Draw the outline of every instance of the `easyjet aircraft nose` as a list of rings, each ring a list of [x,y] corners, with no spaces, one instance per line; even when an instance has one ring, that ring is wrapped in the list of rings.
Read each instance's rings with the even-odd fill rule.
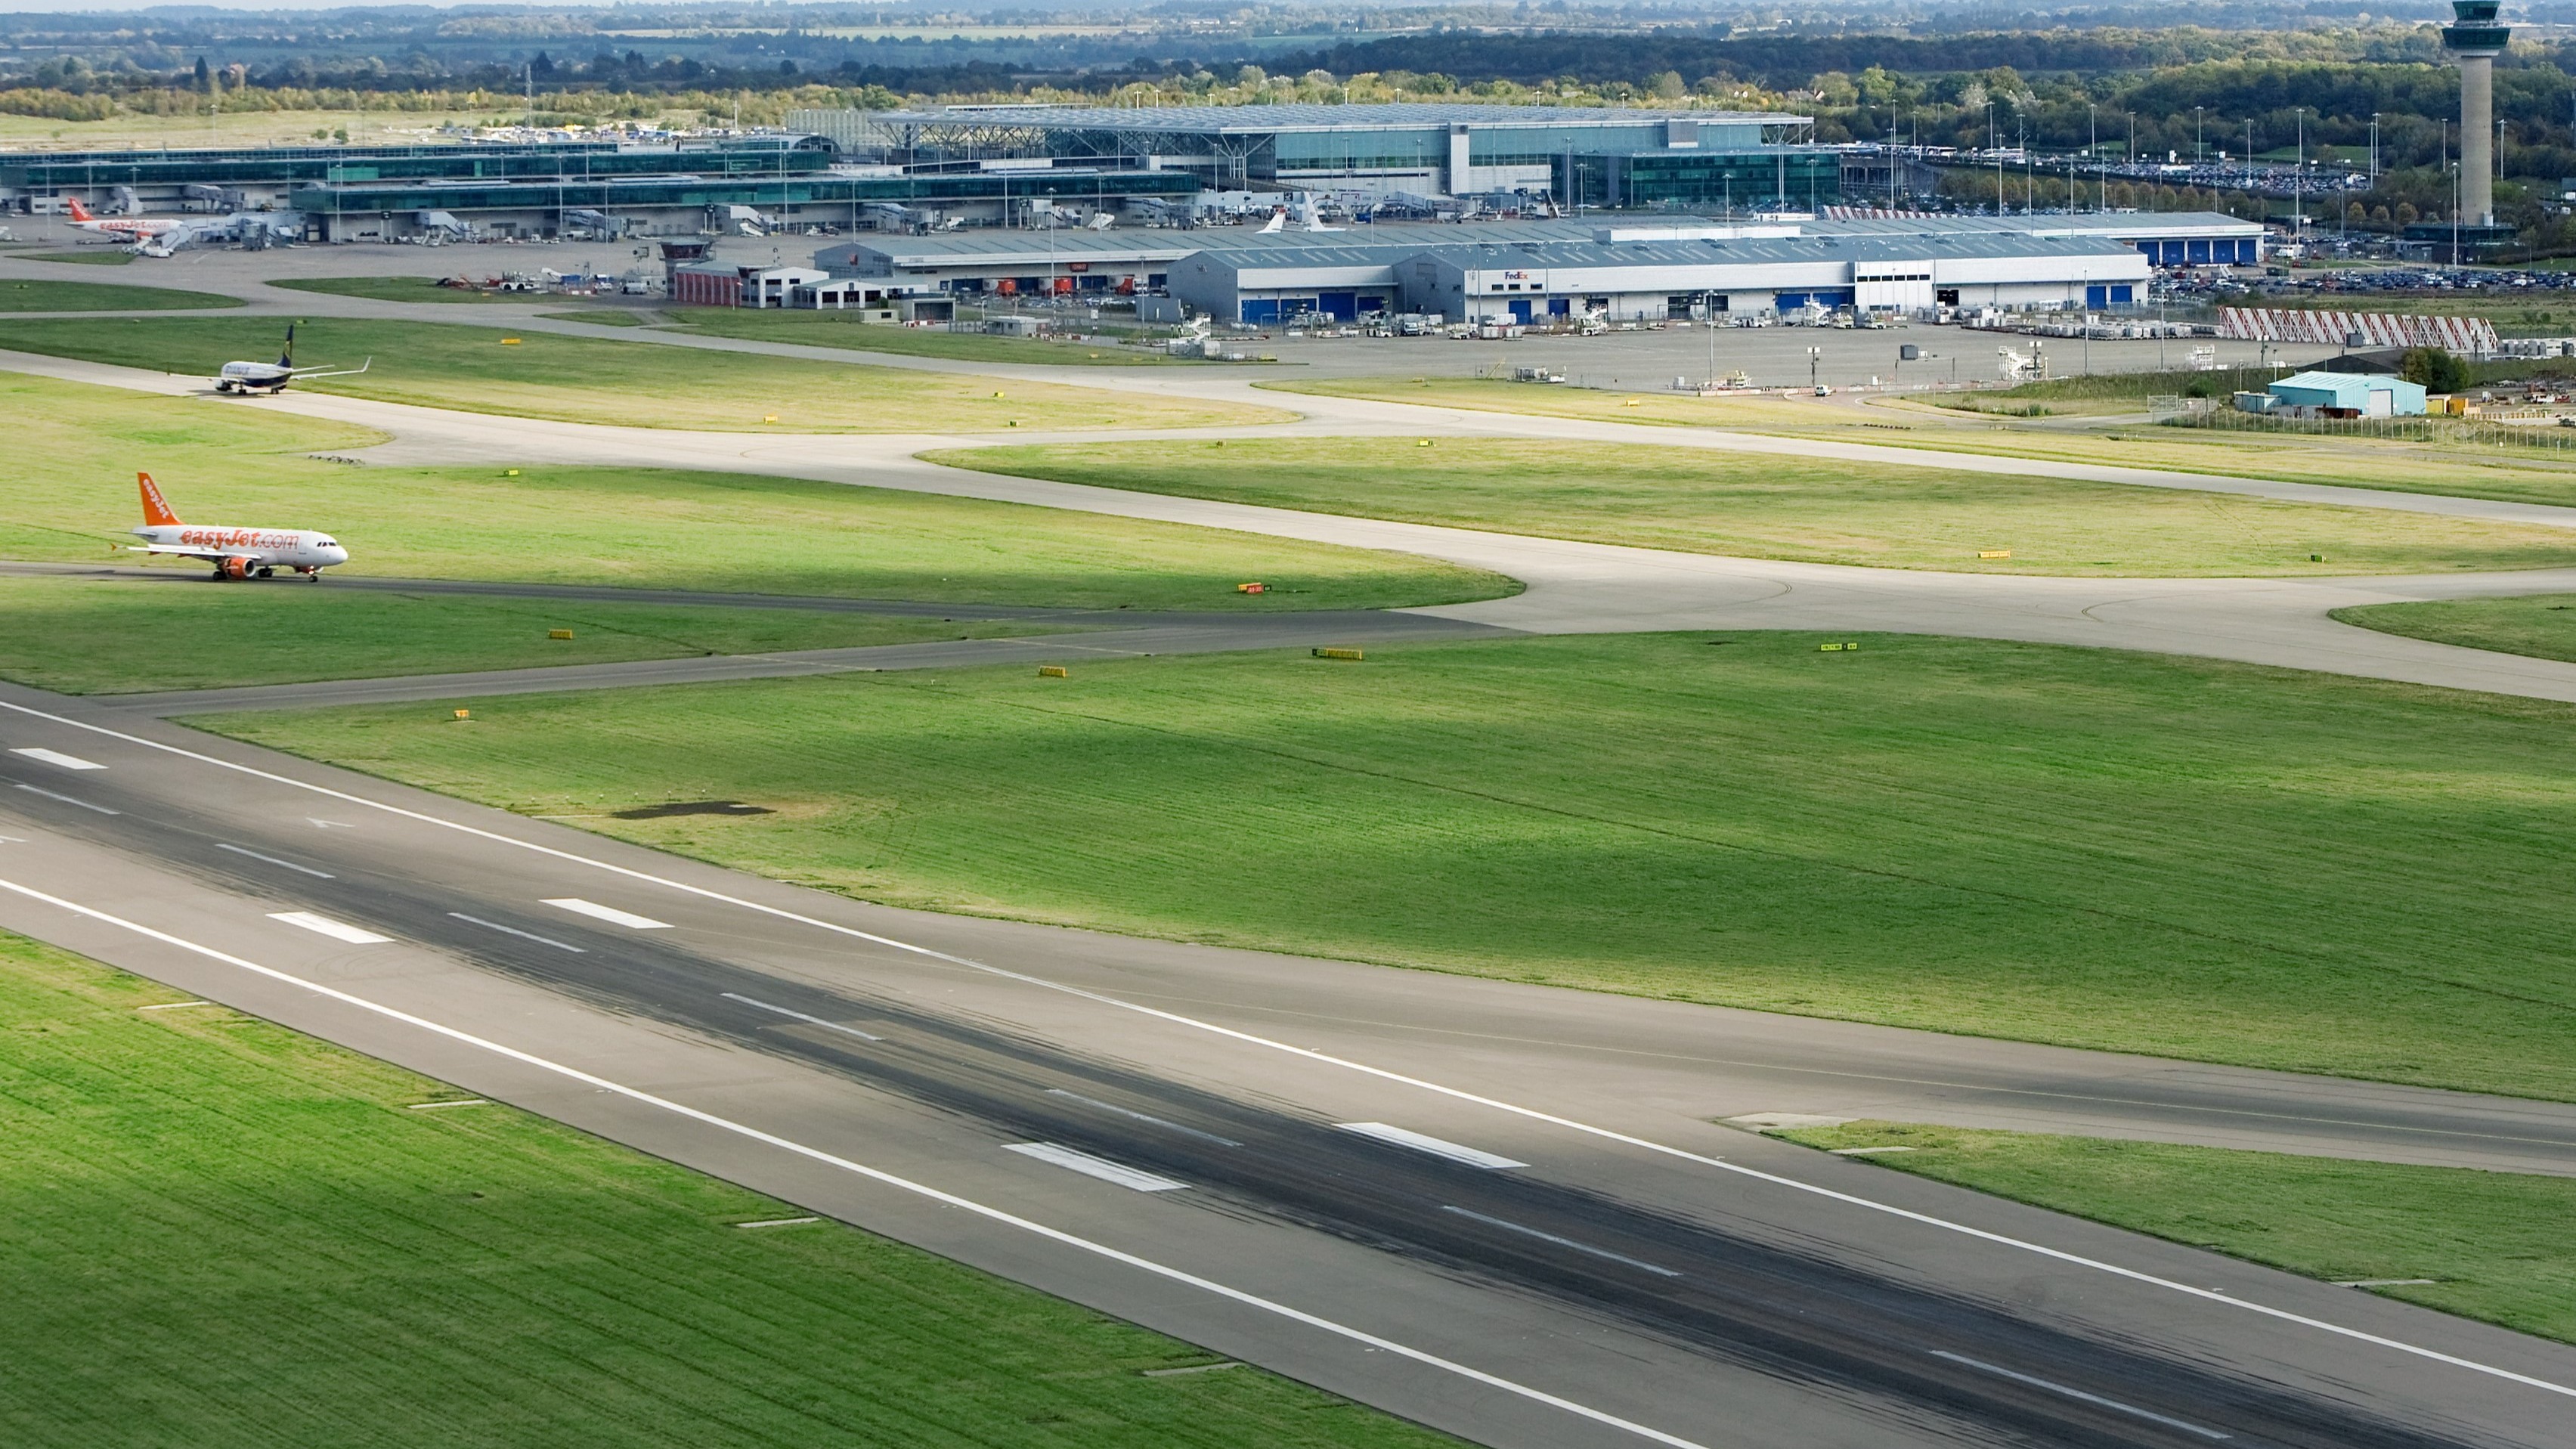
[[[349,556],[347,550],[331,540],[326,539],[317,543],[317,552],[321,557],[324,566],[333,566],[344,564]]]

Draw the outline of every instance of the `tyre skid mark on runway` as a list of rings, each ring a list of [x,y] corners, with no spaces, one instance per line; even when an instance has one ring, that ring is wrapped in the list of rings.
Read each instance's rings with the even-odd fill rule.
[[[0,699],[2,709],[573,864],[1023,984],[1337,1068],[1782,1188],[2217,1305],[2575,1400],[2574,1386],[2280,1308],[1889,1203],[1752,1167],[1319,1051],[833,922],[303,780],[79,719]]]
[[[1992,1378],[1927,1375],[1921,1358],[1888,1346],[1931,1340],[2133,1394],[2146,1384],[2159,1402],[2230,1406],[2238,1418],[2279,1428],[2278,1443],[2343,1449],[2426,1444],[2424,1438],[2207,1367],[2166,1361],[2152,1349],[2049,1328],[1939,1290],[1895,1284],[1816,1253],[1745,1237],[1720,1226],[1630,1205],[1596,1192],[1445,1160],[1158,1078],[1065,1055],[1043,1043],[873,1000],[859,1008],[903,1025],[898,1039],[863,1049],[774,1032],[767,1019],[783,997],[800,1018],[826,1021],[853,1008],[841,995],[698,954],[674,936],[631,938],[610,966],[586,968],[547,953],[496,954],[497,941],[442,938],[443,903],[408,876],[366,901],[366,914],[430,947],[447,946],[519,978],[622,1015],[646,1017],[837,1073],[879,1093],[970,1123],[999,1141],[1036,1137],[1189,1183],[1254,1219],[1299,1228],[1601,1314],[1759,1374],[1960,1420],[2002,1423],[2052,1442],[2134,1446],[2136,1439],[2069,1416],[2066,1403],[2001,1393]],[[1646,1266],[1646,1254],[1689,1265],[1694,1282],[1678,1293],[1540,1250],[1537,1242],[1611,1248],[1612,1261]],[[1095,1105],[1179,1128],[1192,1142],[1104,1132],[1098,1119],[1049,1108],[1050,1100]],[[709,1017],[703,1005],[727,1000],[761,1010]],[[131,828],[148,841],[180,838],[166,823]],[[1191,1143],[1248,1143],[1252,1152],[1201,1152]],[[709,988],[731,982],[759,989],[768,1000]],[[1156,1107],[1162,1117],[1117,1106],[1113,1096]]]
[[[1166,1280],[1490,1387],[1673,1449],[1708,1449],[1693,1441],[1410,1346],[922,1183],[395,1008],[1,878],[0,889],[486,1052],[756,1142]]]

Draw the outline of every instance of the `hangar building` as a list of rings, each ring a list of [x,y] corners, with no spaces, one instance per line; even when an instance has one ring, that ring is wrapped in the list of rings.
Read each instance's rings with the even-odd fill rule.
[[[1176,262],[1168,276],[1170,294],[1212,318],[1261,325],[1304,314],[1340,319],[1386,310],[1440,314],[1451,319],[1529,322],[1594,313],[1615,321],[1825,309],[1918,311],[1937,306],[2098,309],[2129,305],[2143,295],[2152,268],[2136,249],[2105,239],[2047,239],[2000,234],[1982,237],[1766,237],[1618,242],[1413,243],[1210,250]]]

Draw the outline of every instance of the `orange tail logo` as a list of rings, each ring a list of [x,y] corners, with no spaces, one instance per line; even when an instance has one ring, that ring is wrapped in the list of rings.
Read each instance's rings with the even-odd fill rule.
[[[181,521],[170,508],[151,476],[147,473],[138,472],[138,482],[146,525],[179,525]]]
[[[77,197],[66,198],[70,214],[75,222],[87,222],[95,219],[83,204]]]

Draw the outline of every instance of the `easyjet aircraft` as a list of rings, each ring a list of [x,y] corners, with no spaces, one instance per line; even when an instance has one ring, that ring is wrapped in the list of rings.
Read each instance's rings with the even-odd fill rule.
[[[114,237],[141,246],[173,233],[182,233],[199,224],[189,219],[130,217],[100,218],[91,213],[76,196],[65,199],[74,228],[105,236]]]
[[[197,558],[212,564],[214,579],[266,578],[282,567],[320,581],[320,569],[345,563],[349,553],[327,534],[309,530],[222,527],[185,524],[174,514],[148,473],[137,473],[145,524],[130,531],[147,542],[132,551]]]

